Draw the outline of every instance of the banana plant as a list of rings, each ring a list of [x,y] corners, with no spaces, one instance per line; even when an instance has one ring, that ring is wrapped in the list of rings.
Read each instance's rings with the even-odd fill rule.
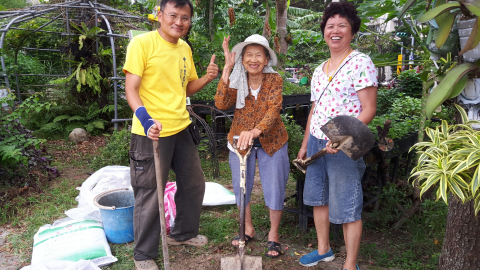
[[[433,113],[436,108],[442,104],[445,100],[453,98],[459,95],[465,87],[467,82],[469,73],[474,73],[478,71],[480,67],[479,65],[471,63],[463,63],[459,65],[446,72],[444,77],[438,76],[441,80],[438,86],[434,87],[432,91],[429,95],[427,99],[425,109],[427,118],[431,118]]]
[[[467,42],[467,44],[459,54],[461,55],[466,52],[476,47],[480,42],[480,0],[456,1],[437,0],[434,8],[428,11],[418,18],[418,21],[424,23],[434,19],[439,27],[437,38],[435,42],[437,48],[441,48],[447,39],[455,22],[457,17],[461,15],[466,18],[476,18],[476,22]]]
[[[456,1],[436,0],[433,8],[422,15],[418,19],[419,22],[428,22],[434,20],[439,27],[437,36],[435,43],[437,48],[441,48],[447,39],[458,16],[465,18],[476,18],[476,22],[465,47],[460,53],[460,55],[471,49],[475,48],[480,42],[480,0],[469,0],[465,1],[461,0]],[[443,77],[438,86],[434,87],[426,100],[425,109],[426,116],[430,118],[436,108],[442,104],[445,100],[453,98],[459,95],[464,89],[468,79],[468,75],[477,72],[480,68],[479,64],[463,63],[449,70],[437,78],[437,83],[439,78]],[[417,1],[415,0],[408,0],[399,16],[401,16]]]
[[[441,125],[434,129],[426,128],[426,134],[430,140],[426,142],[419,142],[412,147],[410,151],[419,150],[419,157],[417,165],[413,170],[410,178],[419,181],[421,191],[420,196],[433,186],[437,188],[436,196],[437,200],[441,199],[448,204],[448,195],[451,194],[455,195],[465,203],[470,200],[475,200],[475,215],[480,211],[480,132],[473,129],[471,125],[480,123],[480,121],[473,120],[469,120],[466,111],[460,106],[455,104],[461,116],[463,124],[449,125],[444,119]]]

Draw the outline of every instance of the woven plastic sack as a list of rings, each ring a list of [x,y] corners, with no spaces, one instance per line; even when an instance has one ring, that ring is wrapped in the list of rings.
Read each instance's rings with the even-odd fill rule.
[[[31,262],[33,266],[55,260],[76,262],[82,260],[90,260],[99,267],[118,261],[112,254],[105,235],[101,222],[90,220],[70,220],[57,225],[43,225],[34,236],[34,243]]]

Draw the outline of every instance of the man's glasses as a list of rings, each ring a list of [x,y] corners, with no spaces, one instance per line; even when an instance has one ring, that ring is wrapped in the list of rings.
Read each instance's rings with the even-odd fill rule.
[[[187,16],[182,16],[175,14],[167,14],[167,18],[171,19],[169,20],[175,22],[179,17],[182,23],[186,23],[191,21],[191,18]]]

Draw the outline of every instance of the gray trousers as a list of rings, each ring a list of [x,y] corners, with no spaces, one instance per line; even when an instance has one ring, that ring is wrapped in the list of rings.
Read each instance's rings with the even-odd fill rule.
[[[165,188],[170,168],[175,172],[177,188],[175,196],[176,211],[175,226],[171,230],[170,237],[178,241],[184,241],[197,236],[199,231],[199,225],[202,203],[205,190],[205,181],[197,149],[187,128],[172,136],[159,138],[160,158],[160,164],[162,173],[163,187]],[[160,239],[160,225],[158,200],[152,140],[144,136],[132,134],[131,140],[130,155],[131,182],[134,192],[135,199],[134,212],[134,238],[135,242],[134,259],[138,261],[153,259],[158,256]]]
[[[256,161],[258,161],[259,172],[266,206],[273,210],[283,210],[284,206],[285,192],[286,185],[288,180],[289,170],[288,143],[286,143],[270,157],[260,146],[258,149],[252,148],[252,152],[247,159],[246,182],[246,195],[245,204],[250,203],[250,198],[254,183]],[[238,157],[234,152],[230,151],[229,162],[232,174],[232,182],[237,204],[239,207],[240,203],[240,162]]]

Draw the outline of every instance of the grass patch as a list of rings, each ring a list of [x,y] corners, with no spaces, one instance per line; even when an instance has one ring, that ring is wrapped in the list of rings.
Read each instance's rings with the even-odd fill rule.
[[[44,194],[37,194],[26,198],[22,197],[17,197],[10,203],[10,207],[15,208],[15,215],[6,217],[13,227],[18,227],[17,233],[8,238],[13,247],[16,254],[21,255],[21,258],[30,261],[30,256],[33,244],[33,237],[40,227],[46,224],[52,224],[54,221],[65,217],[64,212],[69,209],[77,206],[78,204],[75,199],[79,192],[74,188],[84,182],[81,180],[75,180],[65,179],[58,183],[46,188]]]
[[[203,209],[200,219],[200,234],[206,235],[209,240],[209,244],[218,244],[223,243],[232,237],[238,230],[238,224],[237,220],[238,212],[235,205],[227,205],[225,206],[218,206],[211,208],[210,206],[208,210]]]

